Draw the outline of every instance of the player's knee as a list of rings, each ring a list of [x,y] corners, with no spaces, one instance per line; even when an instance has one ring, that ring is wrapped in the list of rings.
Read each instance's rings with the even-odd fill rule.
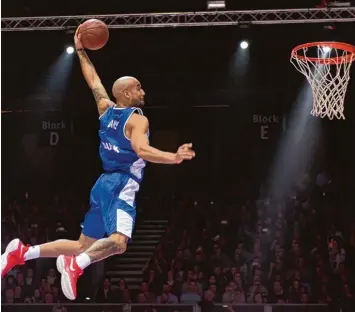
[[[86,251],[90,246],[90,245],[86,243],[79,240],[78,242],[77,240],[77,248],[76,255],[78,255]]]
[[[121,234],[115,233],[110,236],[110,240],[111,239],[115,242],[118,252],[117,250],[117,254],[122,254],[126,251],[127,247],[127,238]]]
[[[118,254],[122,254],[126,251],[127,247],[127,244],[125,243],[119,243],[117,244],[116,244],[118,248]]]
[[[77,242],[77,250],[76,255],[80,254],[84,252],[89,248],[93,245],[92,244],[96,241],[96,239],[88,237],[83,234],[81,234]]]

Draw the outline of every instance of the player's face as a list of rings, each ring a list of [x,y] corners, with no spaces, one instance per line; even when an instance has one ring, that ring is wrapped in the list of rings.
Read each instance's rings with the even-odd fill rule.
[[[144,99],[145,93],[141,86],[141,85],[138,81],[133,85],[132,85],[129,91],[130,103],[132,107],[140,107],[144,106]]]

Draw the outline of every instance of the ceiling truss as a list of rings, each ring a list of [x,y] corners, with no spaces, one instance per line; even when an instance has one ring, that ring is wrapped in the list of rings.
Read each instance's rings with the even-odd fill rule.
[[[351,22],[355,23],[355,7],[340,7],[337,8],[297,9],[273,10],[226,11],[186,12],[164,13],[128,14],[99,15],[63,16],[23,17],[2,18],[1,23],[2,31],[34,31],[57,30],[70,30],[75,28],[86,20],[92,18],[97,18],[103,21],[111,28],[149,28],[176,27],[213,26],[253,24],[255,25],[264,24],[291,24],[310,23]]]

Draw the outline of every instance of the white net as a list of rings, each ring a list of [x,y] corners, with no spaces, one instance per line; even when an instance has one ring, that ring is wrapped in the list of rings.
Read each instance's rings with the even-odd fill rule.
[[[355,54],[329,46],[319,45],[312,47],[305,47],[297,51],[291,55],[291,62],[300,73],[304,74],[312,88],[313,98],[313,105],[311,115],[323,118],[327,116],[330,119],[336,118],[339,119],[345,119],[344,112],[344,104],[345,96],[350,76],[350,70],[352,63],[355,59]],[[317,53],[312,56],[307,55],[311,53]]]

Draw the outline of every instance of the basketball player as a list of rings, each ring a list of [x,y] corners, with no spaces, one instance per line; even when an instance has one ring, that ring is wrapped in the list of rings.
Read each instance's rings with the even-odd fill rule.
[[[100,155],[103,165],[104,173],[98,179],[91,192],[90,199],[91,207],[86,215],[82,233],[77,241],[59,240],[36,246],[25,246],[19,239],[15,239],[10,242],[1,258],[2,277],[10,271],[15,265],[22,265],[27,261],[32,259],[50,257],[57,257],[57,267],[61,274],[61,284],[64,295],[71,300],[75,300],[77,293],[76,286],[77,280],[85,268],[92,263],[102,260],[110,256],[124,253],[127,247],[127,242],[131,237],[136,214],[135,197],[143,178],[143,173],[146,161],[164,164],[179,164],[185,160],[190,160],[196,156],[190,144],[183,144],[176,153],[164,152],[150,146],[148,138],[149,134],[147,118],[143,116],[141,108],[144,104],[144,98],[145,94],[138,80],[132,77],[122,77],[115,81],[112,90],[116,103],[111,102],[92,63],[85,52],[80,40],[80,35],[77,29],[74,39],[76,50],[79,57],[83,75],[93,94],[97,104],[100,122]],[[106,232],[109,238],[103,238]]]

